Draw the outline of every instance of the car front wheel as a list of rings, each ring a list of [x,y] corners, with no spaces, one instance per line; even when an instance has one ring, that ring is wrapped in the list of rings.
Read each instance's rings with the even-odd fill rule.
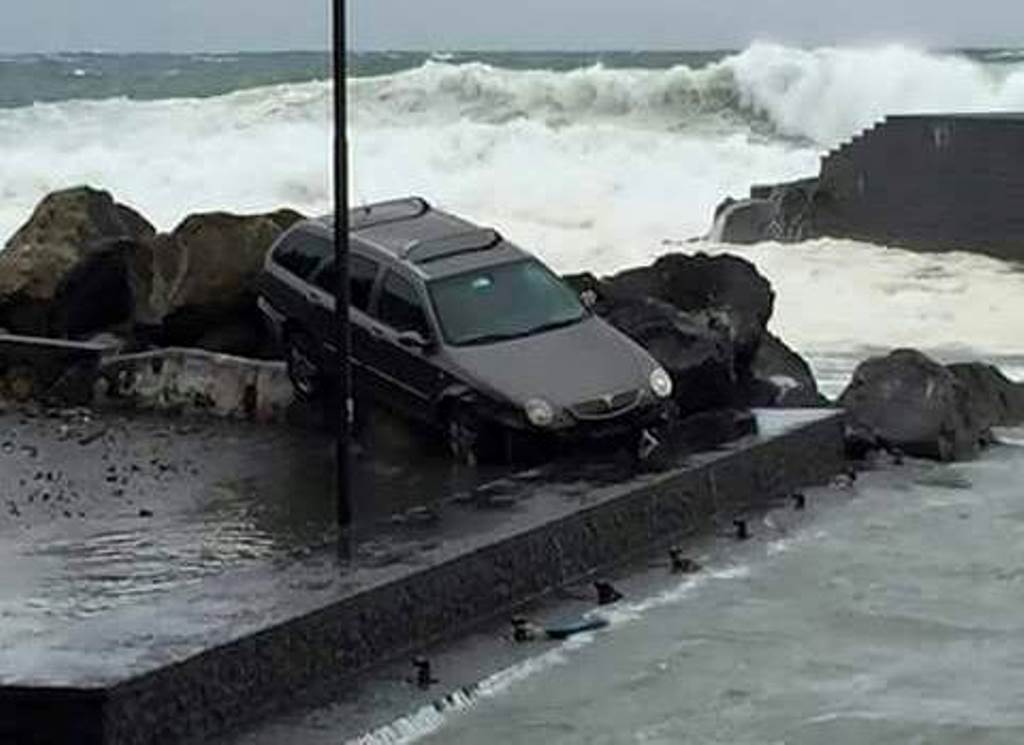
[[[319,397],[323,390],[322,374],[313,354],[311,341],[307,334],[300,333],[289,334],[286,341],[286,359],[288,375],[297,396],[301,401],[311,401]]]
[[[448,450],[455,461],[463,465],[474,467],[479,464],[482,440],[480,422],[465,406],[455,406],[447,417],[446,428]]]

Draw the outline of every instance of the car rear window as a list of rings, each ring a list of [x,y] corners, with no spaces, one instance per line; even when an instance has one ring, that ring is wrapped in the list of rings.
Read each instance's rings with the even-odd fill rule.
[[[300,230],[290,232],[275,249],[273,255],[273,261],[286,270],[303,279],[308,279],[324,260],[332,254],[332,245],[327,239]]]
[[[429,336],[429,328],[421,299],[412,283],[393,272],[389,272],[384,281],[378,306],[378,314],[379,320],[398,331],[418,331],[425,337]]]

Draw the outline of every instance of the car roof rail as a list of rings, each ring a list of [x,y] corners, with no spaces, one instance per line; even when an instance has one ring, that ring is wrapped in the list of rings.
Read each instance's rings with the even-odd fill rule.
[[[401,258],[417,264],[423,264],[460,255],[494,249],[505,240],[497,230],[490,228],[482,228],[434,239],[414,240],[407,245],[401,253]]]
[[[350,230],[355,231],[377,226],[416,218],[425,214],[431,210],[431,205],[420,196],[386,201],[355,208],[350,210]]]

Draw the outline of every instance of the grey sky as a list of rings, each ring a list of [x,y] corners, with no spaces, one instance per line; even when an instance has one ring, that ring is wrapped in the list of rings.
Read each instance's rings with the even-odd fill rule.
[[[755,38],[802,44],[898,41],[934,46],[1011,46],[1024,42],[1024,2],[1017,0],[678,0],[350,0],[354,42],[358,48],[449,49],[455,48],[550,49],[707,48],[742,46]],[[122,51],[226,51],[280,49],[320,49],[326,47],[327,0],[4,0],[0,20],[0,52],[79,50]]]

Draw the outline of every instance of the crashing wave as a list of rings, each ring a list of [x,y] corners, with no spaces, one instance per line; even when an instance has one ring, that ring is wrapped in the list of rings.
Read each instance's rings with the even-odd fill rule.
[[[352,90],[358,114],[383,124],[461,119],[496,125],[523,118],[557,126],[603,119],[629,119],[632,123],[657,128],[677,128],[709,123],[744,123],[789,137],[806,139],[828,147],[885,115],[911,112],[1024,110],[1024,65],[995,66],[954,54],[935,54],[897,45],[875,48],[826,48],[806,50],[771,44],[755,44],[745,51],[704,67],[677,66],[667,69],[613,69],[598,65],[566,72],[503,69],[479,62],[454,63],[432,60],[415,69],[391,75],[352,81]]]

